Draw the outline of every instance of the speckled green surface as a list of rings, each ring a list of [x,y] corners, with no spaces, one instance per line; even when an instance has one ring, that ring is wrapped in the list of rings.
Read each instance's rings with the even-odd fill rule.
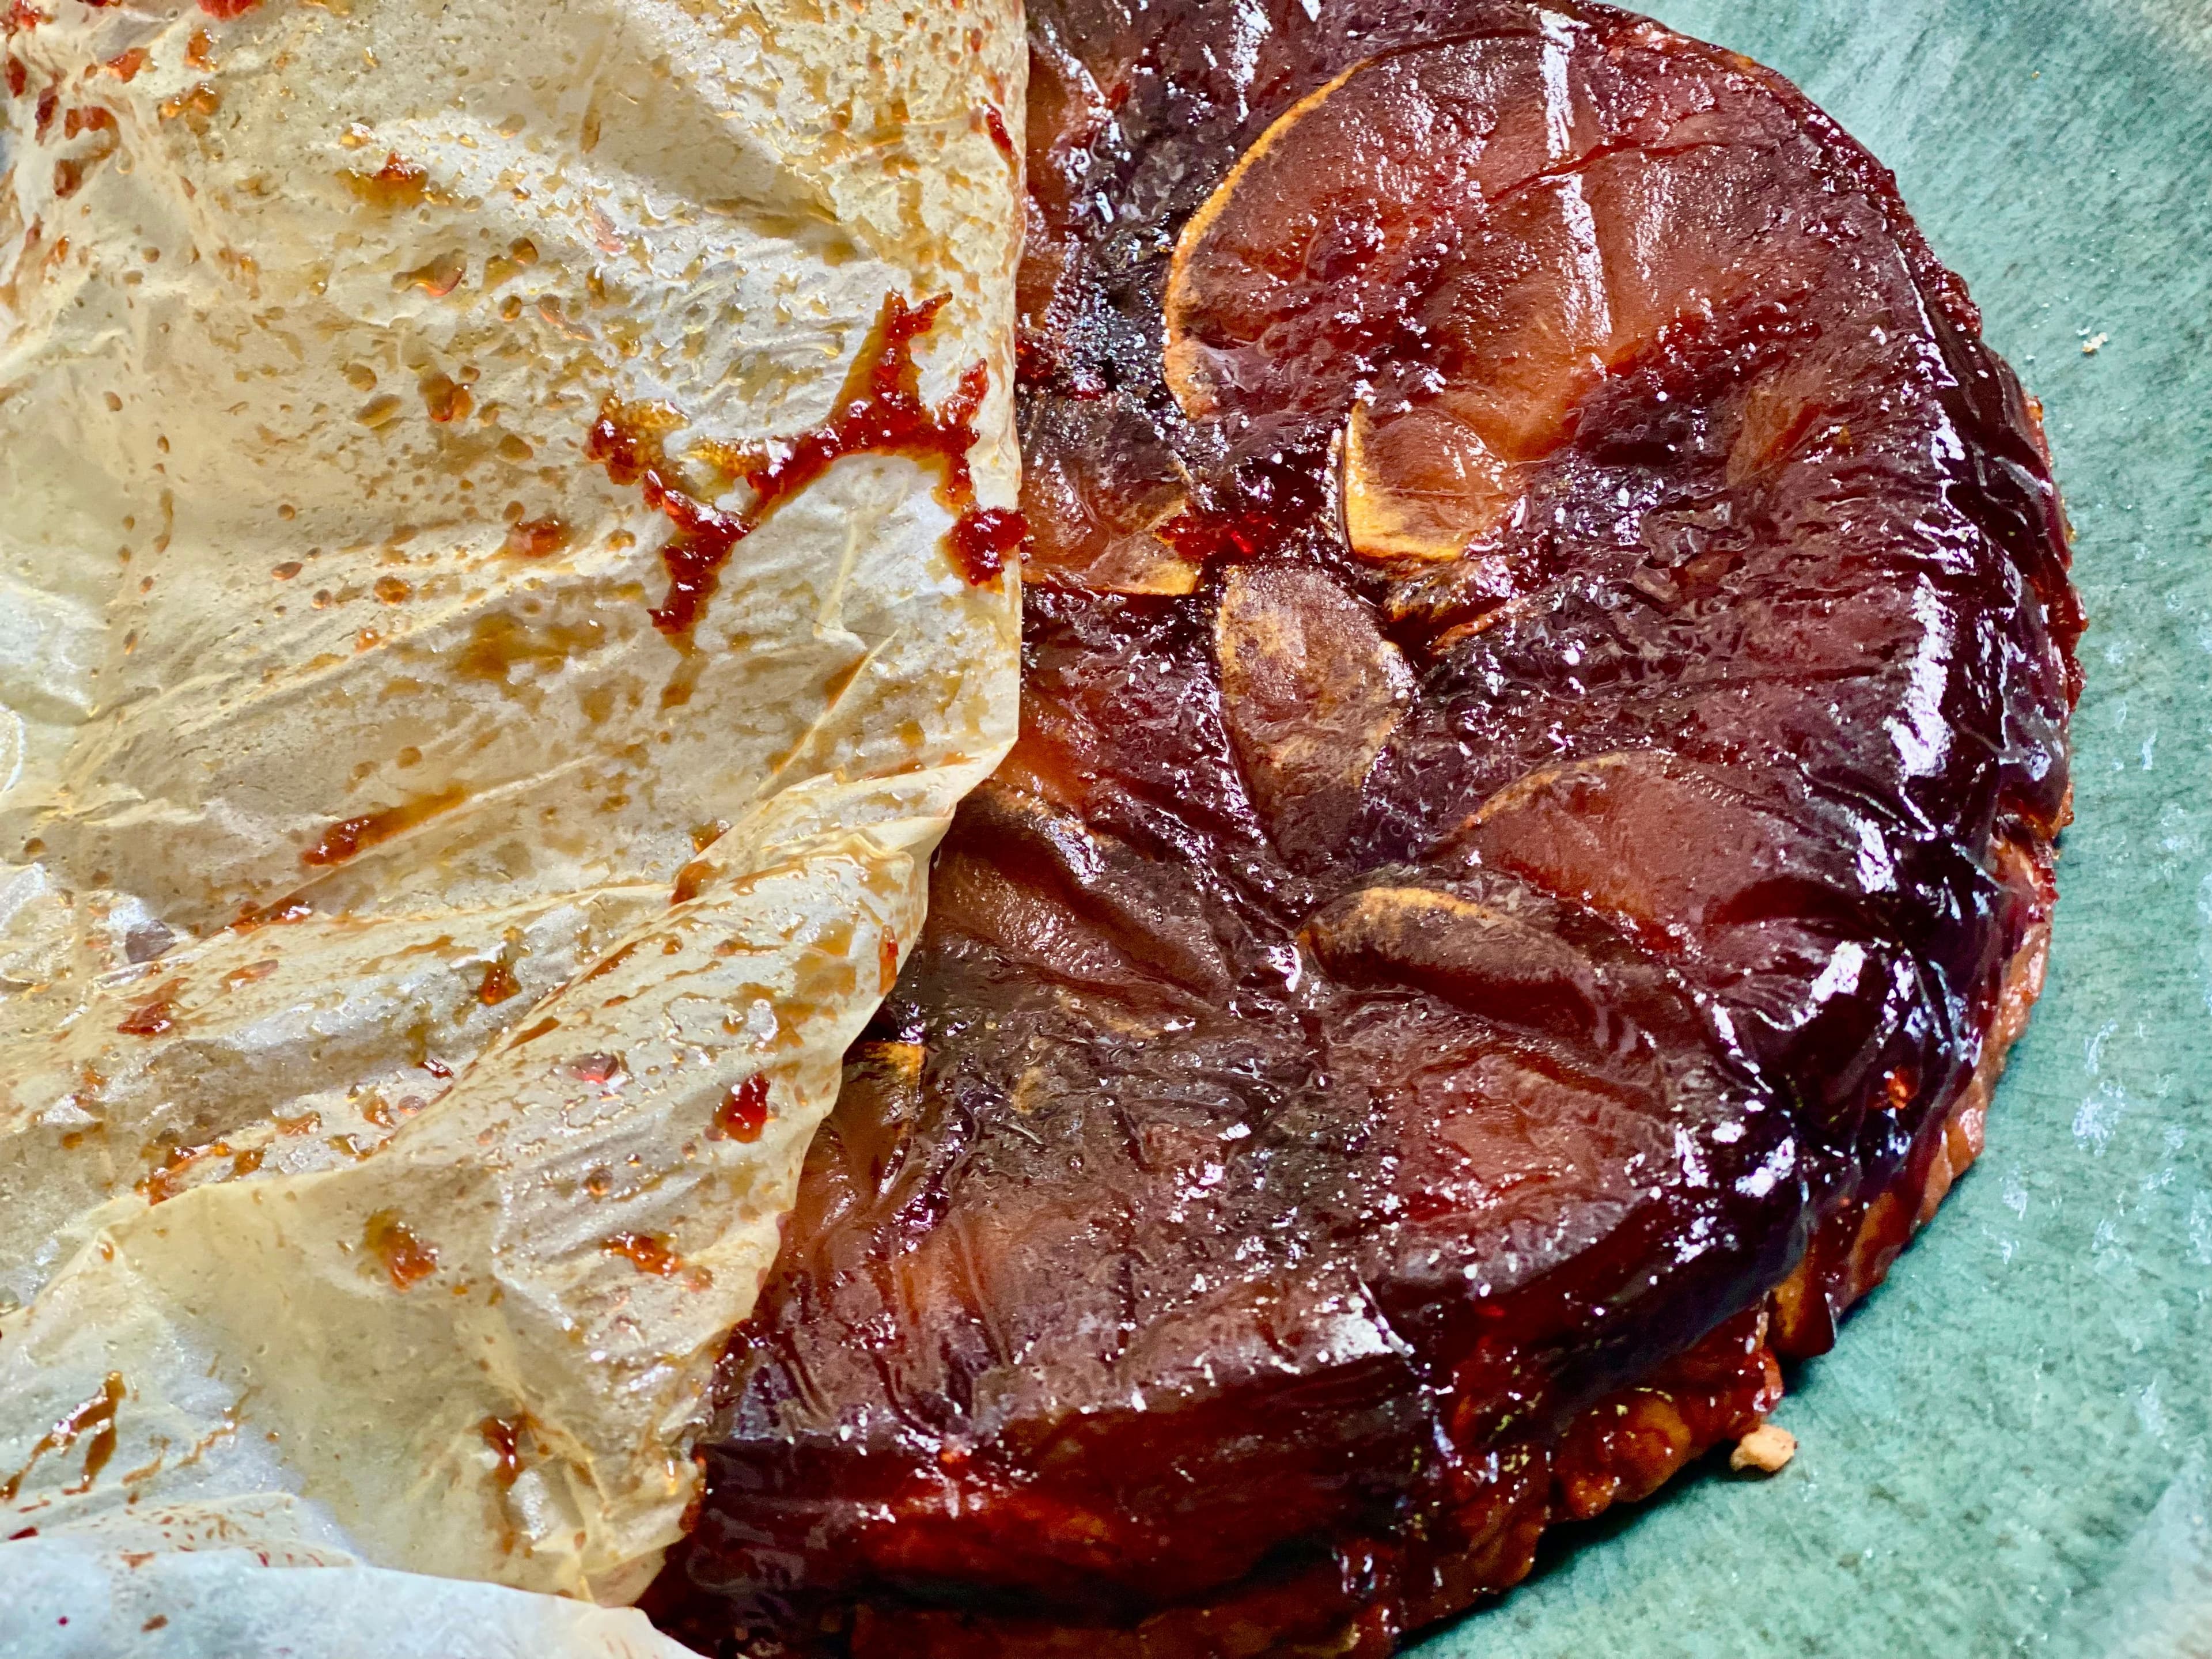
[[[2057,1659],[2194,1659],[2212,1655],[2212,0],[1656,0],[1664,21],[1753,56],[1790,76],[1889,165],[1941,258],[1968,279],[1994,343],[2041,398],[2076,533],[2075,572],[2089,613],[2087,689],[2075,720],[2076,821],[2063,840],[2054,954],[2046,993],[1997,1097],[1985,1157],[1826,1357],[1799,1371],[1777,1419],[1801,1437],[1797,1462],[1765,1483],[1703,1469],[1646,1506],[1559,1538],[1522,1589],[1431,1639],[1421,1659],[1953,1659],[2027,1653]]]

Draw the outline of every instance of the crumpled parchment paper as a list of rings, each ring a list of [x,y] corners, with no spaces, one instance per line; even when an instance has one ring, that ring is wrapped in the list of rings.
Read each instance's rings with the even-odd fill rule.
[[[927,855],[953,806],[1012,738],[1019,615],[1012,578],[972,586],[947,553],[942,466],[893,453],[845,458],[737,547],[686,654],[654,625],[669,520],[585,452],[604,403],[652,406],[686,486],[741,506],[746,492],[692,457],[799,432],[825,416],[888,296],[950,296],[918,352],[933,401],[980,362],[991,377],[971,459],[983,502],[1012,505],[1017,459],[1009,413],[1023,44],[1014,1],[769,0],[21,0],[5,25],[6,135],[0,155],[0,1538],[15,1607],[52,1577],[149,1571],[179,1592],[272,1562],[384,1568],[621,1602],[642,1588],[697,1486],[687,1450],[714,1355],[757,1294],[805,1143],[921,916]],[[641,1618],[513,1597],[537,1652],[653,1652]],[[270,1593],[460,1618],[491,1592],[389,1576]]]
[[[237,1547],[121,1554],[73,1531],[8,1545],[9,1582],[0,1595],[0,1651],[47,1659],[113,1659],[125,1653],[155,1659],[693,1659],[690,1650],[656,1633],[637,1611],[461,1580],[436,1579],[357,1565],[345,1571],[301,1572]]]

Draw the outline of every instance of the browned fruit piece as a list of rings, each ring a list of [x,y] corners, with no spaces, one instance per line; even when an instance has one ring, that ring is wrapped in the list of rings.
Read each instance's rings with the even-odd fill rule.
[[[1279,567],[1238,567],[1228,572],[1215,617],[1216,655],[1224,722],[1262,822],[1286,857],[1323,857],[1342,840],[1357,811],[1360,786],[1408,701],[1413,678],[1398,648],[1382,635],[1370,610],[1316,568]]]

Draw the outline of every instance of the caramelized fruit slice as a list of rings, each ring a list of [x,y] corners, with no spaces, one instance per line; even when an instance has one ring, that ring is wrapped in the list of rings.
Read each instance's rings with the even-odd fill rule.
[[[1824,839],[1754,805],[1710,771],[1656,751],[1610,754],[1531,773],[1485,802],[1471,823],[1466,841],[1486,864],[1510,871],[1589,909],[1617,917],[1662,951],[1695,947],[1724,927],[1774,915],[1794,915],[1822,905],[1840,873]]]
[[[1381,635],[1370,607],[1356,600],[1319,569],[1294,566],[1244,567],[1229,572],[1214,623],[1224,720],[1258,811],[1278,848],[1292,859],[1322,859],[1340,842],[1358,806],[1360,785],[1409,701],[1413,678],[1397,647]]]
[[[1595,969],[1583,953],[1552,933],[1478,901],[1430,887],[1376,886],[1349,896],[1319,912],[1300,933],[1302,942],[1334,979],[1347,985],[1395,982],[1420,987],[1509,1025],[1595,1042],[1606,1021],[1605,998]]]
[[[1382,421],[1364,404],[1354,404],[1346,426],[1342,484],[1346,533],[1352,548],[1368,559],[1454,560],[1471,541],[1495,524],[1516,494],[1514,465],[1493,450],[1477,428],[1446,407],[1411,407]]]
[[[1165,300],[1166,382],[1191,415],[1352,410],[1344,452],[1346,527],[1354,550],[1371,558],[1451,558],[1498,525],[1535,464],[1573,435],[1577,407],[1593,388],[1650,349],[1667,328],[1729,309],[1747,294],[1779,301],[1805,291],[1838,264],[1835,241],[1880,226],[1840,205],[1823,222],[1802,205],[1820,198],[1826,158],[1764,100],[1737,99],[1718,115],[1735,73],[1709,58],[1689,63],[1633,34],[1610,54],[1577,49],[1547,24],[1545,35],[1480,38],[1382,56],[1344,74],[1283,115],[1223,182],[1177,240]],[[1759,428],[1762,454],[1803,432],[1818,410],[1792,406],[1785,431]]]
[[[1170,541],[1174,523],[1188,507],[1188,472],[1141,410],[1119,396],[1054,402],[1027,412],[1021,507],[1030,531],[1024,566],[1031,577],[1097,592],[1162,596],[1188,594],[1195,587],[1200,570],[1180,556]]]

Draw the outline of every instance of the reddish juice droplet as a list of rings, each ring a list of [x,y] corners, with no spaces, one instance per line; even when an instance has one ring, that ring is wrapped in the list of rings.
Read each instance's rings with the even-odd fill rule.
[[[1004,569],[1006,555],[1020,548],[1027,535],[1027,524],[1019,513],[1010,509],[990,508],[969,510],[957,521],[949,538],[955,562],[971,586],[983,586],[996,579]]]
[[[177,1018],[173,1000],[180,988],[179,982],[172,981],[159,988],[153,998],[131,1012],[116,1027],[118,1033],[149,1038],[164,1034],[176,1027]]]
[[[1010,161],[1017,160],[1017,150],[1002,112],[995,105],[986,103],[982,107],[983,120],[993,143]]]
[[[380,1262],[394,1289],[404,1291],[434,1271],[439,1261],[434,1247],[417,1237],[399,1220],[395,1212],[386,1210],[371,1214],[364,1226],[363,1246]]]
[[[756,1074],[733,1085],[716,1114],[715,1127],[719,1137],[750,1143],[760,1139],[769,1118],[769,1084],[765,1074]]]
[[[672,1276],[680,1267],[680,1260],[665,1239],[658,1236],[625,1231],[612,1236],[602,1242],[601,1251],[629,1259],[640,1272],[660,1277]]]
[[[509,1419],[493,1416],[485,1418],[478,1427],[481,1436],[495,1456],[494,1480],[503,1491],[512,1487],[520,1473],[520,1440],[526,1420],[521,1418]]]
[[[696,860],[687,863],[679,869],[672,890],[671,905],[681,905],[695,898],[706,880],[713,872],[713,866],[705,860]]]
[[[592,1054],[580,1057],[570,1063],[569,1070],[572,1076],[580,1080],[597,1085],[607,1083],[623,1071],[623,1063],[620,1055],[606,1054]]]

